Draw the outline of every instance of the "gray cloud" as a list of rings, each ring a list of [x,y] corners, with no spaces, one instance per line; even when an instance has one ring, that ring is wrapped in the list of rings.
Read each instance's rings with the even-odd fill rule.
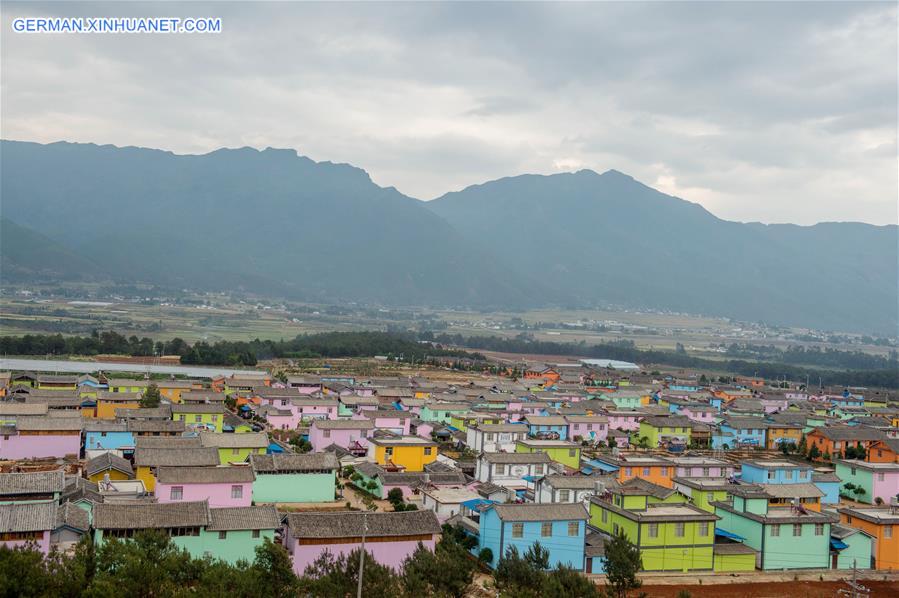
[[[195,154],[223,146],[290,147],[314,159],[349,162],[368,170],[376,182],[425,199],[490,179],[527,172],[547,173],[583,168],[622,170],[659,189],[702,204],[721,218],[769,222],[847,220],[887,223],[897,222],[897,11],[892,3],[414,3],[4,3],[0,92],[3,137],[49,142],[61,139],[156,147]],[[225,30],[221,35],[43,35],[10,33],[12,18],[23,16],[222,16]]]

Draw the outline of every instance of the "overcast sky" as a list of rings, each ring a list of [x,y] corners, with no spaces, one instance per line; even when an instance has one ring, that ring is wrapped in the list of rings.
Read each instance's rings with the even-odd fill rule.
[[[293,148],[312,159],[351,163],[368,171],[376,182],[424,200],[491,179],[517,174],[617,169],[661,190],[700,203],[721,218],[746,221],[810,223],[849,220],[880,224],[897,223],[897,4],[803,3],[388,4],[192,3],[122,4],[2,4],[2,138],[48,142],[63,140],[146,146],[190,154],[237,146]],[[11,33],[13,17],[44,16],[221,16],[224,31],[217,35],[51,35]]]

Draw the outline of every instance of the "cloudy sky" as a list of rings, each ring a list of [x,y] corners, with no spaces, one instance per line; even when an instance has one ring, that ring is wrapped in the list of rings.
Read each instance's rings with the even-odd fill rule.
[[[810,223],[849,220],[884,224],[897,222],[897,12],[895,3],[695,3],[489,4],[292,3],[22,4],[2,3],[2,138],[47,142],[63,140],[155,147],[182,153],[203,153],[223,146],[288,147],[317,160],[351,163],[366,169],[377,183],[425,200],[487,180],[515,174],[615,168],[661,190],[700,203],[721,218],[746,221]],[[51,35],[11,33],[11,21],[18,16],[221,16],[224,31],[217,35]]]

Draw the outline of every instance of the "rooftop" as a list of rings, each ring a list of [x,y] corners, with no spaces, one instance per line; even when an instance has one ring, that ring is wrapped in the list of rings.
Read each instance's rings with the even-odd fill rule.
[[[333,538],[361,538],[363,532],[369,537],[398,537],[431,534],[440,534],[441,528],[435,513],[429,510],[388,512],[336,512],[332,513],[312,512],[292,513],[287,516],[287,524],[290,532],[294,538],[322,539]]]

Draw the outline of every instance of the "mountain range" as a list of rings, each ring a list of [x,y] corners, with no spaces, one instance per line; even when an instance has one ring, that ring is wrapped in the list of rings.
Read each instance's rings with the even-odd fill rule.
[[[178,155],[161,150],[88,144],[3,141],[0,150],[2,212],[0,282],[107,279],[211,289],[239,289],[309,301],[498,308],[615,306],[662,309],[824,329],[896,335],[899,306],[899,228],[842,222],[804,226],[730,222],[717,218],[697,204],[666,195],[616,171],[517,176],[484,183],[425,202],[375,184],[364,170],[348,165],[313,161],[290,150],[221,149],[204,155]]]

